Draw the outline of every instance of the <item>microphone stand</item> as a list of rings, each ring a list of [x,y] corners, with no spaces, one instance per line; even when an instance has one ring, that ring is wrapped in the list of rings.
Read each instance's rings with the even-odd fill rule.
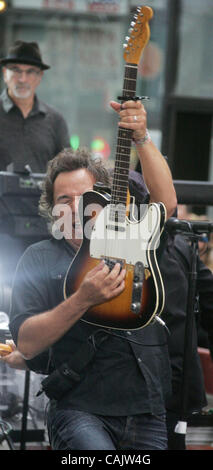
[[[196,289],[197,279],[198,242],[201,238],[201,234],[205,232],[213,232],[213,224],[209,222],[190,221],[188,220],[182,221],[176,218],[170,218],[166,223],[167,231],[182,235],[188,238],[191,242],[191,256],[190,269],[188,275],[188,286],[187,307],[185,325],[184,340],[183,366],[181,388],[181,404],[180,417],[175,427],[175,432],[179,437],[177,445],[177,449],[186,450],[186,445],[187,422],[188,414],[187,410],[188,400],[189,373],[191,363],[193,340],[193,322],[195,310]]]
[[[179,449],[186,450],[185,440],[186,442],[187,425],[187,421],[188,415],[187,411],[188,397],[188,382],[189,384],[188,374],[191,364],[192,351],[193,339],[193,320],[195,309],[196,288],[197,278],[197,268],[198,246],[199,235],[192,233],[182,233],[185,235],[191,240],[191,247],[192,251],[189,275],[188,278],[189,287],[188,289],[186,318],[185,322],[184,343],[183,366],[182,378],[181,391],[181,405],[180,418],[176,425],[175,429],[175,433],[179,435],[183,439],[179,439]]]
[[[25,375],[25,383],[24,394],[23,405],[22,420],[22,424],[20,440],[20,450],[25,450],[26,448],[26,443],[27,425],[27,421],[29,404],[29,400],[30,382],[30,371],[28,370],[26,370]]]

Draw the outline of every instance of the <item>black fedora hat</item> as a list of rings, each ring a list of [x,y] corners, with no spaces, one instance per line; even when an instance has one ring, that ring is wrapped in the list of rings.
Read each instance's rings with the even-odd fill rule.
[[[5,57],[0,59],[0,64],[3,65],[10,63],[14,63],[34,65],[44,70],[49,69],[49,66],[42,62],[42,58],[40,50],[38,44],[35,42],[25,42],[18,39],[9,49],[8,55]]]

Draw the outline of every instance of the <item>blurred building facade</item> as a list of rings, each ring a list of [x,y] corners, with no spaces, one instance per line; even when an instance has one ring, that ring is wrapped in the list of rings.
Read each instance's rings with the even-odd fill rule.
[[[0,56],[4,55],[10,44],[19,39],[39,42],[45,61],[51,65],[51,70],[46,73],[39,90],[40,97],[60,110],[68,122],[72,146],[85,145],[91,147],[95,154],[100,154],[113,166],[116,138],[117,120],[109,105],[109,99],[115,99],[121,94],[124,67],[123,52],[123,44],[138,3],[134,0],[91,1],[87,0],[9,0],[7,9],[0,15]],[[150,23],[151,35],[150,40],[144,51],[138,69],[137,94],[150,96],[150,100],[145,103],[149,118],[148,124],[153,138],[167,157],[175,179],[213,180],[212,125],[213,103],[212,92],[213,58],[211,51],[211,34],[213,22],[213,5],[211,0],[150,0],[146,3],[153,9],[154,14]],[[135,162],[133,153],[132,166]]]

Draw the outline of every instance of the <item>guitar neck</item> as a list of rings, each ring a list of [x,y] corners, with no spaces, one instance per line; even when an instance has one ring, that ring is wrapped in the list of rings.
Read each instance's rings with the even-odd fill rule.
[[[113,181],[111,197],[111,205],[116,206],[120,205],[119,215],[121,221],[125,219],[126,211],[127,200],[128,184],[128,179],[130,163],[130,159],[132,139],[132,130],[119,128],[118,131],[115,164]],[[137,69],[137,64],[130,64],[126,63],[125,68],[124,80],[123,87],[123,97],[125,97],[125,101],[130,100],[134,98],[136,93]]]

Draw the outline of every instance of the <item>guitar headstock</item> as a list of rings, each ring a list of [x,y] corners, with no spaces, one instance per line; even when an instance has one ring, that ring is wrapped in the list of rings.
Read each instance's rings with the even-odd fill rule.
[[[130,36],[126,38],[127,44],[124,44],[124,60],[128,63],[137,64],[139,63],[142,52],[148,41],[150,36],[149,20],[153,17],[153,9],[147,6],[137,7],[137,12],[134,16],[134,21],[131,22],[131,26],[129,30]]]

